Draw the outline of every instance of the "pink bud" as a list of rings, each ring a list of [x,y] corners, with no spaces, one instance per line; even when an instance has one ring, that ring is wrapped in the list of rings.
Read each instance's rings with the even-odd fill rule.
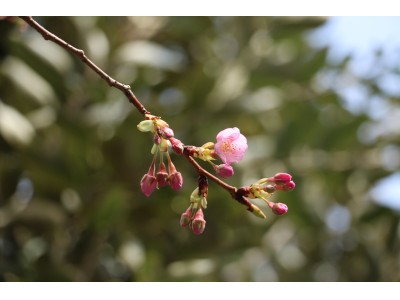
[[[168,139],[171,143],[172,148],[176,154],[180,155],[183,154],[183,143],[179,140],[175,138],[172,137]]]
[[[181,189],[181,188],[183,184],[183,180],[182,176],[180,172],[175,171],[170,174],[168,178],[168,181],[170,185],[173,189],[177,190]]]
[[[164,162],[162,162],[159,167],[158,171],[156,175],[157,182],[158,186],[164,186],[167,184],[168,180],[168,174]]]
[[[290,181],[286,183],[284,187],[285,192],[286,191],[290,191],[294,189],[296,185],[295,184],[293,181]]]
[[[292,177],[290,174],[284,173],[278,173],[273,177],[275,182],[278,183],[285,183],[291,181]]]
[[[174,133],[172,129],[168,127],[165,127],[160,129],[160,132],[163,138],[168,139],[173,137],[174,135]]]
[[[228,178],[234,175],[234,171],[232,166],[227,164],[221,164],[219,165],[214,165],[214,170],[215,170],[217,175],[223,178]]]
[[[196,213],[191,223],[190,224],[190,228],[193,233],[197,235],[201,234],[203,233],[205,228],[206,222],[204,219],[204,216],[201,208]]]
[[[180,220],[180,225],[181,227],[185,227],[190,224],[191,218],[191,207],[190,207],[183,213],[182,214]]]
[[[157,182],[156,177],[148,173],[146,173],[143,177],[140,184],[142,192],[148,197],[151,195],[156,186]]]
[[[277,215],[282,215],[287,213],[288,212],[288,208],[286,204],[282,203],[274,203],[271,205],[270,206],[273,212]]]

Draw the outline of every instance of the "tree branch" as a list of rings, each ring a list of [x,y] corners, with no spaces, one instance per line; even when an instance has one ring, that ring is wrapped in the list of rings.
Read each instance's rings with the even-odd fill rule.
[[[46,29],[35,21],[32,17],[27,17],[21,16],[20,18],[42,35],[42,37],[46,40],[52,41],[80,59],[85,64],[95,72],[112,87],[113,87],[123,92],[129,101],[142,115],[151,114],[136,97],[132,91],[130,86],[120,83],[105,72],[88,58],[85,54],[83,50],[74,47]],[[212,180],[221,187],[230,193],[233,199],[246,206],[249,211],[253,211],[252,205],[243,195],[243,191],[224,182],[200,166],[194,159],[191,154],[186,152],[184,155],[192,166],[196,169],[198,173],[203,175]]]
[[[74,47],[69,44],[57,36],[47,30],[39,24],[31,17],[27,17],[21,16],[20,18],[22,19],[34,29],[42,35],[45,40],[49,40],[57,44],[69,52],[78,57],[82,60],[82,62],[88,66],[94,71],[111,86],[121,91],[125,94],[128,99],[130,103],[132,103],[141,114],[145,115],[150,113],[142,104],[137,98],[132,91],[130,86],[121,83],[114,79],[95,64],[86,56],[83,50]]]

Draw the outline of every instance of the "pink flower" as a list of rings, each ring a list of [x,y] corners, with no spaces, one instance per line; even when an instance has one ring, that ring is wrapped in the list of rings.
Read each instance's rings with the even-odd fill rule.
[[[216,136],[217,142],[215,145],[215,150],[217,154],[220,158],[225,164],[229,165],[233,162],[238,162],[243,159],[243,157],[247,149],[247,139],[241,134],[239,129],[235,127],[236,128],[228,128],[218,133],[217,138]]]
[[[223,178],[228,178],[234,175],[234,171],[232,167],[233,166],[231,166],[227,164],[222,164],[220,165],[214,165],[214,170],[215,170],[217,175]]]

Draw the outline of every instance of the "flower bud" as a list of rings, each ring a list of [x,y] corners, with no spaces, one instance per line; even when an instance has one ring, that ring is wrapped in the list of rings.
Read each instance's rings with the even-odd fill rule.
[[[162,162],[159,167],[158,171],[156,175],[157,182],[158,186],[165,186],[168,182],[168,174],[164,162]]]
[[[285,192],[286,191],[290,191],[294,189],[296,185],[295,184],[293,181],[290,181],[286,183],[284,187]]]
[[[271,205],[270,206],[275,215],[282,215],[287,213],[288,212],[288,208],[286,204],[282,203],[271,203]]]
[[[264,191],[265,191],[270,194],[274,193],[276,191],[276,187],[272,185],[268,185],[264,187]]]
[[[204,219],[204,215],[202,209],[199,209],[196,213],[191,223],[190,224],[190,228],[191,230],[194,234],[198,235],[203,233],[205,228],[206,222]]]
[[[234,171],[232,166],[227,164],[221,164],[219,165],[214,165],[214,170],[215,170],[217,175],[223,178],[228,178],[234,175]]]
[[[174,133],[172,129],[168,127],[165,127],[160,129],[160,132],[163,138],[168,140],[169,139],[173,137],[174,137]]]
[[[177,190],[181,189],[181,188],[183,184],[183,179],[181,174],[182,173],[174,171],[176,172],[171,173],[168,178],[168,181],[170,185],[173,189]]]
[[[155,188],[157,183],[156,177],[148,173],[146,173],[143,177],[140,183],[142,192],[148,197],[151,195]]]
[[[154,124],[152,120],[143,120],[145,121],[141,121],[137,126],[138,130],[142,132],[154,131]]]
[[[190,207],[183,213],[182,214],[180,220],[180,226],[182,227],[186,227],[191,221],[191,207]]]
[[[295,187],[295,183],[292,181],[288,181],[290,182],[276,184],[275,187],[276,189],[284,191],[290,191],[294,189]]]
[[[285,183],[291,181],[292,177],[290,174],[284,173],[278,173],[273,177],[275,182],[278,183]]]
[[[180,155],[183,154],[183,143],[179,140],[175,138],[171,137],[169,140],[171,144],[172,148],[176,154]]]

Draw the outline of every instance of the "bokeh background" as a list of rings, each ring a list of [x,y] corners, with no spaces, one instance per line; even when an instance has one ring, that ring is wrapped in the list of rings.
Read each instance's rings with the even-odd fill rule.
[[[400,39],[395,30],[400,26],[400,18],[244,17],[36,17],[37,21],[71,44],[84,50],[91,59],[113,77],[131,86],[136,95],[153,114],[162,116],[174,129],[176,137],[188,144],[199,145],[212,140],[221,129],[237,126],[248,139],[249,148],[244,160],[235,166],[236,174],[226,182],[240,187],[280,172],[292,173],[297,186],[291,193],[275,193],[273,200],[288,203],[288,215],[276,217],[260,201],[254,200],[267,214],[267,221],[256,218],[228,196],[227,192],[210,182],[205,234],[198,236],[179,226],[180,214],[188,207],[190,194],[196,186],[196,174],[183,158],[172,154],[174,163],[184,176],[184,187],[179,193],[166,186],[147,198],[141,193],[139,182],[151,163],[152,137],[135,129],[142,117],[128,102],[121,92],[111,88],[80,61],[55,44],[48,42],[18,19],[0,20],[0,280],[6,281],[400,281],[400,172]]]

